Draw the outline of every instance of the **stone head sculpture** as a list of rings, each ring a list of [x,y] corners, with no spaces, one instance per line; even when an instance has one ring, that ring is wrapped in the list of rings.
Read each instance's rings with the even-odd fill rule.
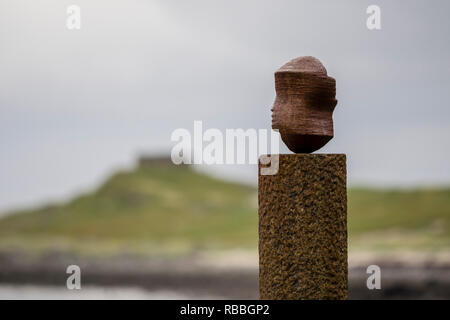
[[[275,80],[276,98],[272,110],[272,128],[279,130],[282,139],[289,149],[296,153],[310,153],[316,151],[333,138],[333,125],[332,114],[337,102],[335,98],[336,90],[335,79],[328,76],[325,68],[319,60],[310,56],[295,58],[284,65],[275,72]]]

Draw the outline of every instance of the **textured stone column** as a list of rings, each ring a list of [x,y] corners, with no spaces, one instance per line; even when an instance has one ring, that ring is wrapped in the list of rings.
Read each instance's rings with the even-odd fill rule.
[[[288,154],[279,156],[279,169],[276,175],[262,175],[259,169],[259,233],[260,299],[346,299],[348,295],[347,231],[346,158],[345,154]],[[259,164],[260,169],[265,165]]]

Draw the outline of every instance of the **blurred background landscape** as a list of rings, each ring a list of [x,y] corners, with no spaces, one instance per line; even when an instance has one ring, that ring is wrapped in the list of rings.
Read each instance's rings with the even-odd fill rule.
[[[140,299],[227,298],[258,298],[257,167],[252,165],[174,166],[170,160],[171,134],[177,127],[192,130],[194,120],[202,120],[206,128],[271,128],[270,107],[275,97],[273,72],[287,61],[304,54],[318,57],[336,80],[338,104],[334,113],[335,136],[319,153],[347,153],[348,169],[348,209],[350,298],[450,298],[450,109],[448,103],[450,60],[447,36],[449,1],[435,1],[431,7],[427,1],[375,1],[381,8],[382,30],[371,31],[366,28],[366,9],[373,1],[251,1],[240,2],[195,0],[191,1],[89,0],[65,1],[0,0],[0,233],[0,298],[136,298]],[[66,268],[73,263],[82,269],[82,291],[66,290]],[[81,8],[82,27],[79,31],[66,29],[67,7],[74,3]],[[382,269],[382,290],[368,290],[366,268],[373,263]]]
[[[9,284],[14,283],[53,286],[65,284],[65,266],[76,264],[82,268],[83,285],[95,286],[79,294],[79,298],[97,297],[178,298],[258,298],[257,213],[257,189],[251,186],[223,181],[204,174],[186,165],[175,166],[169,158],[142,158],[135,169],[114,174],[92,193],[83,194],[64,204],[46,206],[39,209],[15,212],[0,219],[0,282]],[[348,218],[350,274],[350,298],[449,298],[450,281],[450,189],[421,188],[411,190],[351,188],[348,193]],[[372,263],[382,266],[383,291],[379,292],[367,290],[365,269]],[[25,294],[4,288],[4,296]],[[135,288],[131,291],[119,289],[111,289],[122,286]],[[57,293],[49,291],[47,296],[61,297],[57,289]],[[149,291],[135,291],[137,287]],[[104,285],[110,290],[99,290]]]

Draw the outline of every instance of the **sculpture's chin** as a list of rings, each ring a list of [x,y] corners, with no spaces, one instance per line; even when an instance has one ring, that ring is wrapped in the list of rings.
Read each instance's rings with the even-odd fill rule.
[[[311,153],[319,149],[325,145],[329,141],[334,137],[332,136],[317,135],[297,134],[285,133],[280,130],[280,134],[283,141],[290,150],[295,153]]]

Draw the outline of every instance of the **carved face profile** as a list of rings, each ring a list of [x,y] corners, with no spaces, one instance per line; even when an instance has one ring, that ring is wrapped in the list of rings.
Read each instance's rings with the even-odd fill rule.
[[[310,56],[295,58],[284,65],[275,72],[275,80],[276,98],[272,108],[272,128],[279,130],[282,139],[289,149],[296,153],[310,153],[316,151],[334,137],[332,114],[337,102],[335,98],[336,90],[335,79],[328,76],[325,68],[319,60]]]

